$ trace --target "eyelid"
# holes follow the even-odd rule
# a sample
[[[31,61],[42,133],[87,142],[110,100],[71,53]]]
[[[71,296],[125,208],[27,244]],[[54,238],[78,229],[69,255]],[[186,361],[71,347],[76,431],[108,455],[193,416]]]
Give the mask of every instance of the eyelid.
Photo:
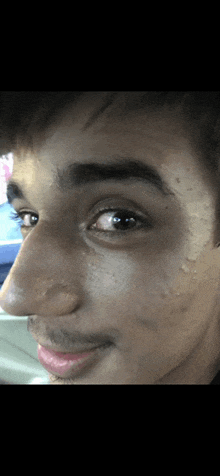
[[[140,204],[135,203],[133,200],[125,198],[121,196],[116,195],[116,196],[107,197],[102,199],[97,200],[86,214],[87,214],[87,218],[82,222],[78,221],[78,227],[81,232],[90,231],[89,229],[99,217],[103,213],[111,211],[120,211],[132,212],[138,217],[144,221],[149,223],[150,226],[153,226],[155,220],[151,214]],[[106,234],[109,232],[102,232]]]
[[[151,217],[147,211],[139,204],[136,203],[132,200],[116,196],[114,197],[109,197],[103,200],[98,200],[94,205],[90,211],[89,214],[89,220],[92,219],[97,216],[101,212],[103,213],[110,210],[117,211],[121,210],[124,211],[133,211],[134,213],[142,215],[143,217],[147,217],[151,220]]]
[[[144,217],[142,213],[132,209],[131,207],[125,207],[117,206],[119,207],[114,206],[114,207],[109,206],[108,208],[107,206],[105,207],[100,209],[94,217],[93,220],[96,219],[98,219],[101,215],[112,211],[113,212],[131,212],[138,217],[144,219],[146,219],[146,217],[145,215]]]
[[[94,203],[90,212],[94,214],[95,210],[101,210],[106,208],[113,209],[118,209],[120,208],[128,210],[130,209],[135,211],[136,210],[142,210],[143,213],[147,213],[146,212],[141,205],[141,204],[137,203],[131,199],[123,196],[124,195],[119,194],[115,194],[111,195],[107,194],[103,198],[101,197]]]
[[[107,206],[100,209],[97,213],[86,227],[87,231],[102,234],[108,236],[116,235],[118,236],[125,236],[125,234],[132,233],[141,229],[142,228],[152,228],[152,223],[148,215],[142,213],[142,212],[131,209],[134,207],[124,206]],[[132,213],[136,217],[137,221],[141,222],[141,225],[137,226],[136,228],[122,231],[115,229],[115,231],[110,231],[106,230],[98,229],[94,226],[100,217],[106,213],[110,212],[123,212]]]

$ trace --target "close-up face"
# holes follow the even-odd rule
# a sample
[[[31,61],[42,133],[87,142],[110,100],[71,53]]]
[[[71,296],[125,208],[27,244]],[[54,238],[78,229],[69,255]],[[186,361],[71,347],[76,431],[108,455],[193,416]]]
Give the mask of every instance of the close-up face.
[[[77,355],[91,352],[82,365],[65,366],[62,374],[51,368],[49,375],[51,384],[209,384],[220,367],[219,299],[220,263],[220,249],[214,244],[216,192],[211,179],[190,141],[183,121],[170,112],[153,114],[140,112],[112,117],[105,112],[89,127],[84,127],[97,104],[91,100],[67,110],[59,121],[50,126],[42,140],[36,139],[34,150],[21,149],[14,157],[14,166],[9,193],[14,209],[22,215],[22,246],[0,292],[0,305],[8,313],[16,316],[28,316],[28,330],[38,344],[50,350]]]

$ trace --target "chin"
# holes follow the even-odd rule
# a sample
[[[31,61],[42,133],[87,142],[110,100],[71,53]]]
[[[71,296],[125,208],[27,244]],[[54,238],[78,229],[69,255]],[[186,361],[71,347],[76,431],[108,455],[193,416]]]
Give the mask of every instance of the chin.
[[[73,385],[74,383],[74,381],[70,379],[61,378],[57,376],[50,374],[49,375],[50,385]]]

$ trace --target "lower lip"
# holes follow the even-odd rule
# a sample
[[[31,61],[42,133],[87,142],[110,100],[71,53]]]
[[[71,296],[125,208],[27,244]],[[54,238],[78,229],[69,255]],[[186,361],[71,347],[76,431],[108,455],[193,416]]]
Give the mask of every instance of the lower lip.
[[[82,354],[77,354],[77,355],[66,353],[56,352],[48,349],[38,344],[38,358],[40,363],[44,366],[47,371],[55,374],[61,376],[68,377],[73,374],[74,374],[83,368],[91,359],[94,354],[96,349],[91,352]]]

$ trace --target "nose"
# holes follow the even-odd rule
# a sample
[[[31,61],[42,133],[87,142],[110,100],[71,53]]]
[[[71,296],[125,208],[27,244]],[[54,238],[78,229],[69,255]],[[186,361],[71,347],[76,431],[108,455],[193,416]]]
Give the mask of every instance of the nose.
[[[0,292],[0,305],[8,314],[21,316],[31,315],[35,314],[45,316],[59,316],[71,313],[80,305],[82,298],[82,289],[80,285],[79,272],[79,263],[74,260],[75,254],[79,255],[78,250],[73,252],[73,247],[69,248],[69,253],[66,247],[62,246],[62,240],[50,239],[50,235],[41,233],[34,229],[25,239],[22,244],[18,255],[4,283]]]

